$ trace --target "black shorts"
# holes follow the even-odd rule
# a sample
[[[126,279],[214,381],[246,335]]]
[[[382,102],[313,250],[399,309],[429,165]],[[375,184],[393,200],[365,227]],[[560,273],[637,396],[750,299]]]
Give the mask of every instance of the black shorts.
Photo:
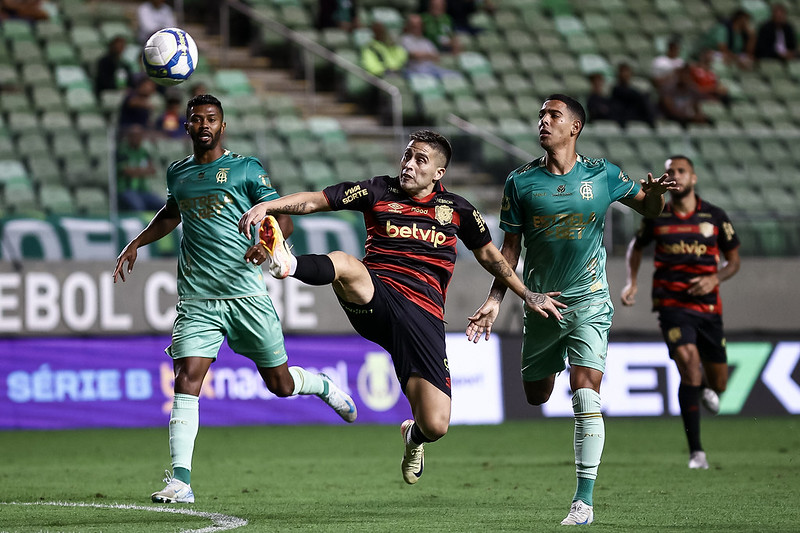
[[[372,301],[364,305],[355,304],[339,300],[341,306],[355,330],[363,337],[381,346],[391,355],[397,377],[405,394],[409,376],[416,374],[428,381],[451,397],[451,379],[446,355],[445,330],[443,321],[415,304],[383,281],[370,270],[375,291]]]
[[[702,315],[698,313],[669,309],[671,310],[659,310],[659,321],[664,339],[669,349],[670,357],[674,359],[674,352],[677,347],[688,344],[693,344],[697,346],[700,357],[703,361],[717,363],[727,363],[726,346],[726,341],[724,336],[721,315]]]

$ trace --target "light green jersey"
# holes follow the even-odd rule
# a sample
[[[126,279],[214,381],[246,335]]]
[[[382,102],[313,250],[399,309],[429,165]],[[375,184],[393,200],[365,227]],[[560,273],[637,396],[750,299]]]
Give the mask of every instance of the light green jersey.
[[[604,159],[594,159],[579,155],[575,166],[566,175],[555,175],[546,170],[543,157],[518,168],[508,176],[505,186],[500,218],[500,229],[510,233],[522,233],[525,251],[524,268],[524,281],[527,287],[536,292],[562,291],[558,299],[570,307],[608,299],[609,293],[606,275],[606,253],[603,243],[605,215],[611,203],[623,198],[635,196],[640,189],[639,184],[631,180],[620,168]]]
[[[272,187],[267,173],[257,159],[234,154],[226,150],[220,158],[208,164],[197,164],[193,155],[171,164],[167,171],[168,203],[176,204],[180,210],[183,230],[178,263],[178,294],[181,299],[213,299],[260,295],[266,294],[261,268],[244,261],[243,257],[252,242],[238,232],[237,224],[243,213],[257,203],[279,197]]]

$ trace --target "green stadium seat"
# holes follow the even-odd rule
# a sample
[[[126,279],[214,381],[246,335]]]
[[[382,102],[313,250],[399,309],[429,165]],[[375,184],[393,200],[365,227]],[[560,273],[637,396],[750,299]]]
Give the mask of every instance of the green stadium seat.
[[[8,215],[23,216],[43,216],[44,214],[36,198],[35,192],[31,184],[26,181],[7,182],[3,188],[3,200],[5,211]]]
[[[65,159],[83,156],[86,151],[81,140],[75,136],[61,135],[56,135],[52,141],[52,152],[54,156]]]
[[[613,68],[604,57],[597,54],[588,54],[579,54],[578,63],[580,72],[587,76],[594,73],[602,73],[609,79],[613,74]]]
[[[39,157],[32,157],[28,158],[28,167],[31,181],[36,184],[46,183],[51,184],[56,184],[63,183],[63,178],[62,173],[54,159],[43,156]]]
[[[493,72],[498,75],[516,73],[520,71],[519,65],[511,53],[504,51],[497,51],[488,53],[488,59],[492,67]]]
[[[298,117],[290,115],[278,116],[274,121],[274,131],[285,140],[302,139],[306,139],[310,141],[312,139],[311,134],[305,121]]]
[[[743,138],[736,139],[729,139],[728,144],[732,161],[742,164],[748,163],[759,159],[759,153],[751,140]]]
[[[245,71],[237,69],[220,69],[214,75],[214,83],[218,90],[227,96],[240,95],[247,95],[252,94],[254,90]]]
[[[511,29],[518,30],[516,29],[525,30],[524,22],[520,15],[514,11],[509,9],[505,9],[499,6],[494,15],[494,26],[498,28],[503,28],[505,32]]]
[[[62,136],[70,137],[74,137],[74,124],[72,119],[67,112],[59,110],[51,110],[43,113],[40,120],[42,131],[50,135],[54,138]]]
[[[404,18],[398,9],[390,6],[380,6],[372,8],[371,15],[373,21],[382,23],[387,29],[397,32],[401,31],[404,25]]]
[[[508,50],[516,53],[519,55],[529,53],[534,53],[537,47],[536,42],[528,30],[514,29],[516,30],[508,30],[504,33]]]
[[[347,143],[347,136],[342,127],[341,123],[336,118],[320,116],[310,117],[307,121],[308,127],[313,137],[325,144],[342,144]]]
[[[67,42],[56,42],[50,41],[45,45],[44,54],[47,63],[54,66],[57,65],[78,65],[81,63],[81,59],[76,49]]]
[[[475,94],[483,96],[503,91],[503,89],[497,77],[489,73],[479,73],[471,76],[471,82]]]
[[[594,38],[590,34],[584,33],[577,34],[569,35],[566,37],[567,47],[573,54],[589,53],[593,53],[597,52],[598,48]]]
[[[72,215],[76,214],[76,210],[73,198],[69,190],[66,186],[55,184],[42,185],[39,191],[39,203],[48,215]]]
[[[115,37],[120,36],[131,42],[135,40],[135,36],[131,25],[123,21],[113,20],[107,20],[100,23],[99,28],[101,36],[104,42],[109,42]]]
[[[474,91],[470,80],[460,72],[456,72],[446,76],[442,76],[441,80],[441,84],[446,95],[453,97],[465,95],[473,95]]]
[[[37,132],[40,130],[40,123],[35,113],[28,111],[9,111],[7,115],[7,127],[12,134],[21,135],[26,133]],[[5,94],[0,100],[4,100],[8,97]]]
[[[418,99],[419,101],[419,110],[423,118],[435,124],[446,122],[448,116],[455,112],[455,105],[448,97],[437,94],[430,94],[428,95],[420,95]],[[465,93],[462,97],[473,97],[472,93]]]
[[[36,111],[40,112],[61,110],[65,108],[65,104],[61,92],[53,86],[43,86],[34,88],[32,92],[33,100],[33,104]],[[42,122],[43,126],[46,126],[43,120]]]
[[[45,63],[45,57],[39,44],[34,41],[10,41],[11,54],[10,55],[13,62],[19,65],[38,63]]]
[[[774,139],[758,139],[754,141],[754,143],[761,157],[766,161],[776,165],[786,164],[792,162],[794,159],[793,155],[784,143],[779,139],[772,138]]]
[[[307,183],[312,190],[318,190],[337,182],[337,177],[331,165],[325,161],[320,159],[309,159],[301,162],[301,172],[304,178],[304,182]]]
[[[697,153],[704,161],[712,163],[719,161],[725,161],[730,159],[730,153],[727,147],[722,140],[714,138],[705,138],[697,140]]]
[[[507,52],[508,50],[507,41],[500,33],[492,31],[485,31],[478,34],[478,35],[475,39],[477,48],[484,54],[488,55],[494,52]]]
[[[486,94],[484,97],[486,107],[490,116],[496,120],[516,118],[518,116],[516,107],[509,98],[500,94],[493,93],[495,94]]]
[[[28,182],[29,179],[27,170],[21,160],[17,159],[8,159],[4,160],[0,160],[0,184],[6,184],[16,182]]]
[[[480,74],[491,74],[493,71],[491,64],[486,56],[478,52],[464,52],[458,55],[458,63],[461,70],[473,76]]]
[[[522,96],[531,96],[535,94],[533,85],[529,79],[521,74],[517,73],[511,73],[501,76],[500,83],[508,95],[513,97]]]
[[[7,18],[0,23],[0,35],[2,35],[5,40],[12,41],[34,41],[35,39],[31,23],[27,20],[11,18]]]
[[[25,92],[9,91],[4,91],[0,100],[0,110],[10,113],[15,112],[27,112],[32,110],[33,108],[31,101]],[[15,125],[9,122],[9,127],[13,129]]]
[[[75,65],[59,65],[55,67],[55,74],[56,84],[59,88],[66,89],[80,87],[89,89],[93,88],[87,74],[83,67]]]
[[[75,200],[75,206],[79,214],[86,216],[94,216],[107,217],[109,214],[109,198],[107,192],[101,188],[93,187],[77,187],[73,192]]]
[[[39,63],[34,63],[32,64],[26,64],[21,66],[22,79],[25,84],[31,87],[40,86],[45,86],[54,85],[54,78],[50,69],[47,65]],[[0,85],[2,82],[2,75],[0,75]]]
[[[519,54],[518,57],[519,64],[522,71],[536,73],[541,70],[546,68],[549,64],[547,58],[542,54],[535,52],[525,52]]]
[[[410,90],[416,95],[421,95],[430,96],[435,95],[441,97],[445,96],[444,88],[439,79],[432,75],[421,73],[410,73],[408,79]]]
[[[472,96],[459,96],[454,99],[454,112],[460,117],[468,121],[472,121],[476,118],[485,118],[489,117],[489,111],[482,101]]]
[[[0,160],[12,159],[16,158],[18,154],[10,137],[5,135],[0,134]]]
[[[93,26],[85,25],[75,25],[69,31],[70,39],[74,45],[78,47],[89,46],[96,46],[105,49],[105,42],[99,30]]]
[[[4,98],[7,93],[5,92],[16,85],[20,84],[19,75],[17,69],[14,65],[0,63],[0,86],[4,87]]]
[[[292,158],[289,157],[285,156],[275,156],[268,159],[266,166],[270,176],[273,185],[282,187],[292,183],[303,184],[303,177],[301,171]]]
[[[319,158],[321,152],[320,143],[315,140],[310,136],[303,136],[289,137],[286,141],[287,151],[289,155],[293,156],[296,160],[301,161],[305,158]]]

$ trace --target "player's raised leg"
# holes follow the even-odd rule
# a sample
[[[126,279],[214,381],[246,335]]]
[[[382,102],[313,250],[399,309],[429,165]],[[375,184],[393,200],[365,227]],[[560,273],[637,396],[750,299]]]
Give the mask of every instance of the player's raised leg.
[[[259,372],[270,391],[280,397],[285,397],[299,395],[316,395],[332,408],[342,419],[349,423],[355,422],[357,415],[357,408],[350,395],[334,383],[332,379],[324,373],[312,373],[300,366],[288,367],[286,363],[275,367],[258,367]]]

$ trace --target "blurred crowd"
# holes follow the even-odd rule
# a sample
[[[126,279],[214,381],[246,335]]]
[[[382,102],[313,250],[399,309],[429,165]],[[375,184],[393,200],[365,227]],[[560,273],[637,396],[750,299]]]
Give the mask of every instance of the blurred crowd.
[[[717,101],[728,107],[731,100],[728,87],[721,81],[718,73],[727,69],[753,70],[763,60],[792,61],[797,57],[797,40],[794,26],[789,22],[786,6],[775,2],[771,7],[771,16],[756,28],[749,12],[743,9],[736,9],[729,18],[719,20],[701,36],[673,36],[667,42],[663,53],[652,59],[647,87],[632,84],[633,70],[631,64],[618,64],[611,92],[606,89],[606,76],[602,73],[594,73],[589,76],[591,91],[586,101],[589,120],[615,120],[623,127],[631,121],[638,121],[653,125],[658,116],[685,126],[689,124],[710,124],[713,120],[703,112],[702,105],[704,101]]]

